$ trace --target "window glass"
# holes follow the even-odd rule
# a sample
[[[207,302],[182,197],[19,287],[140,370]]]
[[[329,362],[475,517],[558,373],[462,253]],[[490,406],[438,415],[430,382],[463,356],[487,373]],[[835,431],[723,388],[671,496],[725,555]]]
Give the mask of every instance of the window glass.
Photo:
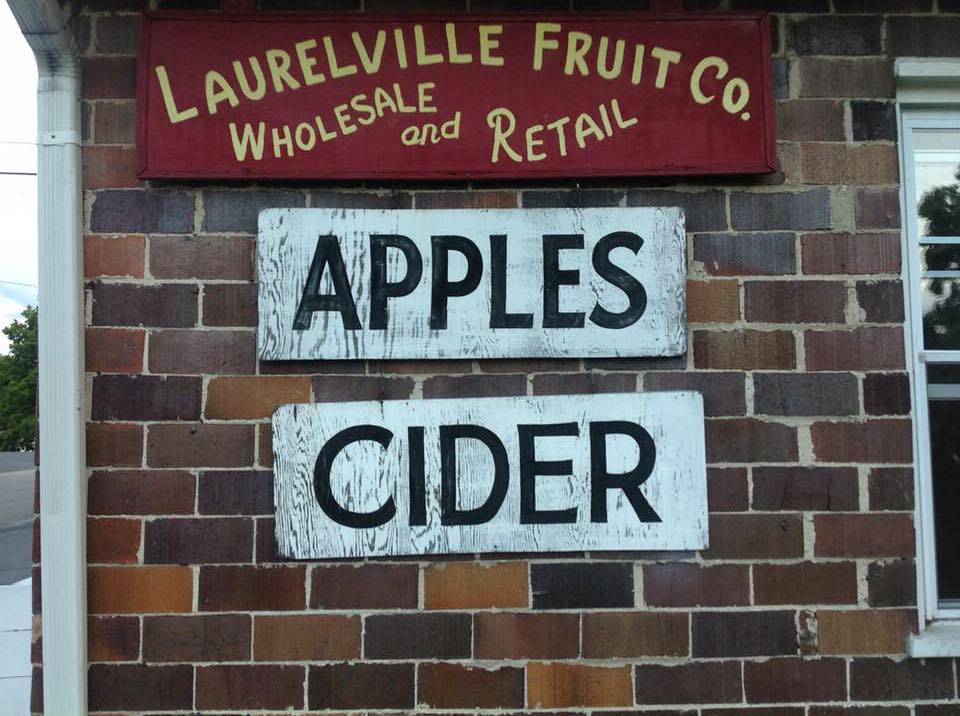
[[[930,399],[929,404],[930,447],[932,467],[934,514],[934,526],[936,550],[938,593],[940,602],[960,600],[960,570],[957,566],[960,555],[960,399]],[[953,385],[947,393],[955,393],[954,398],[960,398],[960,385]]]
[[[914,164],[918,226],[918,236],[960,236],[960,167],[960,131],[952,129],[928,129],[914,131]]]

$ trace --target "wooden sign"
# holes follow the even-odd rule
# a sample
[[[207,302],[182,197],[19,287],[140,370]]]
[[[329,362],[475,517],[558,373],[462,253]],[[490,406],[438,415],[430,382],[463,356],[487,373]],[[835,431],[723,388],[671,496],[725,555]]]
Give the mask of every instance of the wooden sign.
[[[186,12],[142,14],[137,106],[141,178],[335,179],[356,178],[544,177],[762,173],[776,167],[769,24],[766,14],[748,13],[656,15],[652,13],[588,14],[411,15],[258,13],[247,15]]]
[[[262,360],[626,356],[671,356],[685,352],[685,238],[682,211],[675,208],[635,208],[627,209],[411,210],[282,209],[262,211],[257,245],[259,282],[259,355]]]
[[[693,550],[707,547],[707,514],[703,406],[698,392],[340,403],[336,405],[308,404],[280,406],[273,417],[274,478],[277,544],[283,557],[303,559],[466,553],[619,550]]]

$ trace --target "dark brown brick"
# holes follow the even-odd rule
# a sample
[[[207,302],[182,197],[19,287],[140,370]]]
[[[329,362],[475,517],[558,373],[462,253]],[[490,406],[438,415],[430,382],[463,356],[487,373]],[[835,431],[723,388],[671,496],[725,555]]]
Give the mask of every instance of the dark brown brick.
[[[103,190],[96,192],[90,212],[90,230],[95,233],[113,234],[118,233],[185,233],[193,230],[194,220],[194,197],[192,193],[180,190],[161,190],[154,188],[149,191],[138,189]],[[154,278],[162,278],[155,273]]]
[[[143,375],[103,375],[93,378],[91,414],[92,420],[197,420],[200,416],[200,409],[202,382],[200,378],[147,376]]]
[[[911,559],[898,559],[885,562],[876,562],[868,565],[867,576],[867,585],[868,589],[867,604],[876,607],[911,606],[916,604],[916,586],[917,576],[915,562]]]
[[[671,612],[604,612],[584,614],[583,619],[583,658],[599,659],[649,657],[678,657],[688,655],[690,648],[688,637],[689,621],[687,614]]]
[[[868,478],[869,508],[873,511],[893,510],[912,511],[914,507],[914,493],[913,472],[912,468],[875,468],[870,471]]]
[[[709,559],[741,559],[796,558],[803,555],[803,528],[801,518],[796,515],[746,515],[718,514],[710,516],[710,547],[703,555]]]
[[[746,469],[742,468],[707,468],[707,486],[708,506],[709,512],[733,512],[746,511],[748,507],[748,487]]]
[[[526,394],[526,376],[522,375],[500,374],[485,374],[481,375],[451,376],[435,376],[427,378],[423,384],[423,398],[438,398],[453,397],[457,398],[480,397],[519,396]]]
[[[134,101],[102,101],[94,103],[95,109],[93,127],[93,135],[97,143],[104,144],[134,144],[136,140],[135,132],[136,128],[136,107]]]
[[[150,241],[150,270],[153,277],[160,279],[209,279],[251,281],[254,276],[253,263],[254,243],[251,238],[237,237],[151,236]]]
[[[392,188],[387,192],[327,190],[315,190],[311,192],[310,206],[321,208],[355,208],[386,209],[408,209],[413,207],[413,199],[411,194]],[[359,4],[351,0],[325,0],[318,0],[327,5],[322,9],[339,10],[360,10]],[[260,9],[266,9],[265,0],[261,0]]]
[[[899,191],[895,189],[882,189],[866,188],[857,190],[855,204],[855,214],[856,226],[860,229],[898,229],[900,225],[900,216]]]
[[[855,101],[851,103],[851,120],[853,141],[895,141],[897,136],[895,104],[891,102]]]
[[[686,230],[691,232],[724,230],[728,228],[727,223],[726,198],[724,192],[715,190],[688,192],[657,189],[634,189],[627,192],[626,205],[630,207],[636,206],[640,207],[647,206],[655,207],[676,206],[683,208],[685,212]],[[632,10],[636,6],[631,2]]]
[[[860,370],[879,370],[902,369],[904,364],[903,328],[899,327],[866,327],[848,331],[807,331],[804,335],[804,340],[807,370],[817,371]]]
[[[813,446],[813,451],[818,461],[825,462],[860,462],[907,463],[912,460],[912,429],[909,420],[884,419],[853,423],[815,423],[810,427]]]
[[[144,330],[134,330],[88,327],[85,331],[85,362],[87,371],[115,373],[139,373],[143,368],[145,334]]]
[[[154,285],[118,284],[94,282],[92,289],[92,325],[164,327],[191,327],[197,323],[199,286],[188,284],[164,284]]]
[[[220,666],[198,667],[196,679],[196,702],[199,709],[235,709],[239,708],[260,709],[280,709],[303,708],[305,671],[303,666],[283,665],[232,665]]]
[[[852,699],[875,701],[906,700],[922,699],[927,700],[953,698],[955,685],[951,661],[947,659],[904,659],[900,661],[886,658],[854,659],[850,666],[850,695]]]
[[[203,324],[207,326],[230,327],[255,327],[258,321],[257,304],[257,288],[255,284],[205,284],[203,288],[203,306],[202,315]]]
[[[88,621],[88,630],[87,653],[89,662],[107,662],[138,661],[140,651],[140,626],[138,617],[90,617]]]
[[[261,210],[269,208],[297,208],[305,206],[306,198],[303,191],[293,189],[285,190],[271,188],[252,190],[208,190],[204,192],[203,200],[204,210],[203,231],[208,232],[238,232],[248,234],[256,234],[258,229],[258,216]]]
[[[744,682],[747,701],[754,703],[844,701],[847,695],[845,662],[841,659],[825,659],[811,660],[795,658],[777,658],[761,662],[745,662],[744,667]]]
[[[206,611],[304,610],[305,605],[305,566],[285,567],[253,566],[205,566],[200,569],[199,586],[199,609]]]
[[[250,659],[252,639],[251,620],[250,615],[226,614],[220,615],[149,616],[144,618],[143,657],[146,662],[173,662],[246,661]]]
[[[365,564],[360,566],[341,565],[318,567],[311,572],[310,608],[315,609],[411,609],[418,607],[418,568],[414,565],[397,565]]]
[[[869,514],[815,515],[814,520],[815,535],[815,555],[825,557],[906,557],[914,555],[914,527],[911,515],[896,513]]]
[[[469,614],[445,613],[418,613],[414,614],[389,614],[368,616],[365,621],[364,640],[364,654],[367,659],[447,659],[468,658],[471,653],[472,634],[471,621]]]
[[[151,373],[196,374],[237,374],[252,373],[255,365],[255,333],[251,331],[207,330],[168,330],[151,331],[149,345],[149,368]]]
[[[798,456],[797,432],[796,427],[746,418],[737,419],[707,419],[706,424],[706,450],[708,463],[735,462],[739,463],[756,462],[792,462],[797,460]]]
[[[147,463],[152,467],[248,467],[253,463],[254,429],[252,425],[181,423],[162,423],[150,425],[147,441]]]
[[[273,514],[274,510],[273,483],[272,471],[214,471],[201,473],[198,484],[198,510],[200,514],[217,515],[250,515]]]
[[[792,234],[782,233],[759,233],[755,234],[699,234],[694,237],[694,260],[702,263],[707,274],[715,276],[750,275],[770,275],[793,274],[796,268],[795,241]]]
[[[705,415],[712,416],[744,415],[745,411],[745,383],[743,374],[736,372],[653,372],[645,374],[643,378],[643,386],[645,391],[695,390],[703,395]]]
[[[194,512],[195,482],[193,475],[182,471],[94,471],[88,481],[88,510],[90,514],[117,515],[190,514]]]
[[[193,704],[193,667],[189,665],[165,666],[91,664],[88,670],[88,708],[92,711],[161,709],[191,709]]]
[[[141,466],[143,450],[143,428],[139,425],[120,423],[86,423],[86,453],[87,465],[93,467],[102,466],[125,467]]]
[[[386,664],[355,663],[351,664],[336,664],[310,667],[308,688],[310,709],[412,709],[414,705],[415,676],[413,664]]]
[[[514,667],[503,667],[492,669],[473,668],[459,664],[439,663],[424,663],[419,666],[418,706],[433,708],[466,709],[471,708],[524,708],[524,669]]]
[[[798,62],[801,97],[819,97],[892,98],[896,92],[892,62],[881,58],[833,58],[803,57]]]
[[[82,91],[81,96],[85,99],[124,99],[133,98],[136,93],[136,78],[137,64],[135,58],[105,57],[86,57],[81,60]]]
[[[754,377],[754,410],[755,414],[812,416],[817,415],[852,415],[860,413],[858,379],[851,373],[821,374],[773,373],[756,373]]]
[[[751,281],[744,284],[745,319],[751,322],[778,323],[834,323],[843,322],[847,299],[847,288],[842,282],[832,281]]]
[[[756,612],[698,612],[692,615],[692,656],[696,658],[715,658],[788,655],[797,653],[797,637],[794,611],[760,611]]]
[[[893,57],[960,57],[960,50],[957,46],[956,38],[960,32],[960,18],[946,17],[922,17],[900,16],[888,18],[888,52]]]
[[[196,519],[179,518],[150,520],[145,524],[144,553],[144,563],[164,563],[181,564],[251,562],[253,557],[253,521],[247,518],[216,518],[208,517]]]
[[[747,566],[735,565],[706,566],[697,564],[675,563],[644,565],[643,570],[644,600],[647,605],[658,607],[733,606],[749,604],[749,575]]]
[[[793,369],[796,364],[796,347],[794,335],[787,331],[761,331],[750,330],[721,332],[709,331],[693,331],[694,364],[698,369]]]
[[[533,395],[593,394],[606,393],[636,392],[637,384],[637,375],[610,373],[605,374],[593,373],[575,373],[573,374],[545,374],[535,376],[533,380]]]
[[[858,474],[856,468],[776,467],[755,467],[753,474],[753,509],[764,511],[830,511],[857,510],[859,503]]]
[[[739,703],[742,699],[741,666],[739,661],[714,661],[710,662],[690,662],[674,666],[638,664],[635,668],[636,701],[645,704]]]
[[[518,204],[518,192],[502,190],[498,191],[459,191],[419,192],[414,196],[417,209],[444,209],[459,208],[463,209],[500,208],[516,208]]]
[[[566,609],[632,607],[634,603],[634,589],[631,563],[608,562],[604,563],[549,563],[533,564],[529,567],[534,609]]]
[[[916,12],[923,13],[932,11],[933,0],[832,0],[836,12],[841,13],[911,13]],[[819,712],[825,709],[816,709],[818,716],[822,716]]]
[[[830,228],[830,194],[825,188],[798,192],[774,192],[770,193],[740,192],[732,193],[730,197],[731,215],[731,223],[734,229],[741,231],[770,230],[810,230]]]
[[[138,18],[134,15],[109,15],[97,17],[96,49],[97,54],[107,54],[136,55],[138,46]]]
[[[810,707],[809,712],[810,716],[909,716],[910,712],[909,708],[904,706],[853,706],[849,707],[839,706],[823,706],[821,707]]]
[[[87,518],[87,560],[89,564],[106,563],[112,564],[135,563],[139,561],[138,556],[140,544],[141,521],[137,519],[105,518]]]
[[[776,102],[777,135],[780,140],[795,140],[844,141],[844,110],[842,102],[826,100],[788,100]]]
[[[577,207],[614,207],[619,206],[623,198],[623,192],[606,189],[581,189],[579,187],[573,190],[531,190],[522,192],[522,206],[530,208]]]
[[[875,55],[881,53],[881,37],[882,19],[878,17],[849,17],[832,15],[810,17],[791,21],[788,27],[788,43],[799,55]]]
[[[86,145],[82,153],[81,160],[83,187],[88,190],[95,189],[140,187],[144,183],[136,177],[139,166],[135,147],[101,146]]]
[[[753,586],[755,603],[764,605],[799,604],[857,604],[857,566],[851,562],[839,562],[825,563],[804,562],[795,564],[753,564]]]
[[[327,661],[359,658],[361,649],[361,621],[359,616],[302,614],[257,616],[254,623],[255,643],[254,658],[258,661]]]
[[[801,234],[802,265],[804,274],[897,274],[900,270],[900,241],[899,234],[892,232],[848,234],[840,233],[818,234]]]
[[[579,655],[579,615],[574,614],[488,613],[482,612],[475,615],[474,628],[475,632],[474,657],[478,659],[539,659],[574,658]]]
[[[858,304],[863,311],[865,320],[871,323],[899,323],[904,321],[903,287],[900,281],[877,281],[875,282],[858,282],[856,288]]]
[[[895,373],[893,374],[868,374],[864,376],[863,388],[865,412],[869,415],[906,415],[910,413],[911,401],[909,379],[906,373]]]
[[[314,397],[317,402],[337,402],[363,400],[385,400],[408,399],[413,391],[414,381],[409,378],[390,378],[379,376],[313,376],[312,381]]]

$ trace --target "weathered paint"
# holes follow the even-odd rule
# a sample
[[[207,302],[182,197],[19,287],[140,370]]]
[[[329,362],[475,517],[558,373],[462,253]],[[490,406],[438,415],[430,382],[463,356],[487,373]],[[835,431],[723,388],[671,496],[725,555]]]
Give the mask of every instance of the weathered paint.
[[[274,477],[277,545],[282,556],[301,559],[454,553],[610,550],[695,550],[708,546],[704,433],[702,396],[692,391],[606,395],[401,401],[287,405],[279,407],[273,418]],[[442,524],[440,426],[466,426],[485,428],[502,443],[508,481],[498,510],[481,524]],[[636,487],[659,521],[635,508],[620,489],[605,490],[606,522],[597,520],[591,502],[591,479],[601,479],[590,427],[617,420],[642,427],[654,446],[624,435],[606,436],[606,459],[600,463],[610,473],[628,473],[653,457],[652,468]],[[520,425],[564,425],[565,436],[536,437],[533,458],[538,461],[571,461],[540,469],[535,481],[536,510],[577,510],[570,523],[521,523],[520,458]],[[452,457],[447,449],[448,466],[456,464],[456,507],[461,510],[478,509],[494,491],[494,453],[477,439],[462,439]],[[379,442],[369,439],[350,443],[321,457],[321,452],[333,437],[356,425],[388,430]],[[411,498],[411,457],[416,427],[423,427],[423,499]],[[356,527],[338,523],[319,500],[328,498],[347,511],[366,514],[372,526]],[[317,495],[328,484],[327,498]],[[416,505],[424,505],[418,519]]]
[[[272,209],[261,212],[257,247],[259,291],[259,354],[262,360],[335,359],[668,356],[686,351],[685,308],[685,240],[683,212],[676,208],[607,208],[591,209],[439,210]],[[423,264],[420,281],[408,294],[387,299],[383,327],[371,326],[372,264],[371,235],[399,235],[410,239]],[[476,249],[476,259],[482,263],[478,285],[465,296],[451,296],[446,304],[444,329],[431,319],[434,237],[449,236],[465,237]],[[319,245],[336,237],[357,319],[351,327],[339,310],[300,311],[305,294],[335,295],[329,264],[314,291],[306,290]],[[604,257],[640,284],[646,304],[641,313],[625,316],[631,305],[630,293],[604,277],[596,262]],[[556,250],[558,271],[544,267],[550,235],[581,235],[582,247]],[[411,269],[398,249],[386,249],[384,272],[388,282],[401,282]],[[507,314],[529,314],[522,327],[493,327],[493,301],[498,295]],[[582,314],[579,327],[556,327],[556,313],[547,308],[545,294],[557,294],[557,311]],[[450,250],[448,275],[451,282],[464,278],[468,262],[462,253]],[[601,241],[610,236],[635,236],[633,247],[621,246],[606,252]],[[505,260],[499,272],[490,260],[496,240],[505,243]],[[595,312],[600,309],[624,315],[619,328]],[[494,276],[506,274],[500,289]]]

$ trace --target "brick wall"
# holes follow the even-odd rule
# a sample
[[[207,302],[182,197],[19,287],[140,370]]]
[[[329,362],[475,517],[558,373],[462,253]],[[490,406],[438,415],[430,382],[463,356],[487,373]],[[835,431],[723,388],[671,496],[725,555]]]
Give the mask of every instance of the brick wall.
[[[134,88],[138,0],[88,2],[75,23],[83,54],[83,85],[89,485],[89,674],[91,711],[118,713],[229,711],[593,710],[696,714],[943,716],[956,713],[957,665],[953,660],[907,660],[904,640],[916,627],[910,399],[904,361],[893,55],[960,54],[960,3],[955,0],[700,0],[690,7],[774,8],[774,69],[781,172],[771,176],[620,183],[504,184],[199,185],[138,181],[135,175]],[[326,563],[285,563],[274,556],[269,416],[275,405],[288,402],[662,390],[699,389],[705,397],[711,549],[700,553],[610,553]],[[685,357],[665,360],[495,360],[258,363],[255,352],[256,306],[253,264],[257,210],[266,207],[542,207],[683,205],[688,220],[689,344]],[[568,0],[517,3],[471,0],[471,10],[510,7],[568,10]],[[404,6],[466,10],[466,2],[365,2],[367,11]],[[360,0],[289,4],[359,9]],[[34,708],[41,710],[38,668]]]

